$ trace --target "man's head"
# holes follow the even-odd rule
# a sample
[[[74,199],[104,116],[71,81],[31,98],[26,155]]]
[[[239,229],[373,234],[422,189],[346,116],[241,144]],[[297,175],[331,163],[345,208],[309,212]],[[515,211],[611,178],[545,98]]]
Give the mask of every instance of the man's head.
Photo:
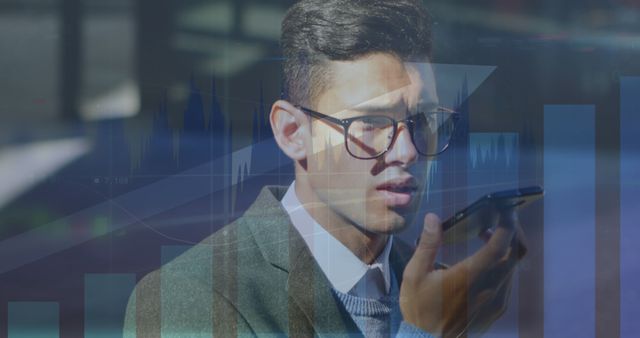
[[[330,65],[331,61],[353,61],[374,53],[384,53],[394,55],[404,61],[424,62],[431,54],[432,45],[430,16],[420,1],[412,0],[304,0],[295,4],[288,12],[282,24],[281,44],[284,58],[284,74],[285,92],[289,100],[301,105],[314,106],[314,100],[330,85],[332,73]]]
[[[282,39],[286,99],[274,103],[270,118],[275,137],[281,149],[296,163],[296,191],[314,218],[324,225],[336,229],[345,224],[354,225],[366,233],[387,234],[404,229],[411,221],[417,208],[426,184],[428,161],[416,150],[407,122],[397,123],[395,133],[391,133],[375,142],[390,142],[387,151],[374,158],[364,159],[356,158],[346,143],[351,142],[351,150],[357,147],[344,132],[346,126],[310,116],[307,111],[313,110],[341,120],[361,116],[385,116],[400,121],[419,112],[433,111],[438,104],[433,74],[429,62],[431,50],[430,20],[426,10],[418,0],[302,0],[289,10],[283,22]]]

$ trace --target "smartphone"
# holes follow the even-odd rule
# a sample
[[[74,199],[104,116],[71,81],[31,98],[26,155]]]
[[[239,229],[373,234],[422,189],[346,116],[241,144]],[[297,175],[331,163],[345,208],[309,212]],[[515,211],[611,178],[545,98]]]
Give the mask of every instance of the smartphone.
[[[493,222],[480,219],[492,208],[498,209],[507,208],[522,208],[539,199],[544,195],[544,191],[542,187],[538,186],[531,186],[517,189],[494,192],[486,195],[482,197],[464,209],[457,212],[453,216],[441,224],[444,232],[444,243],[455,243],[468,240],[477,237],[491,226]]]

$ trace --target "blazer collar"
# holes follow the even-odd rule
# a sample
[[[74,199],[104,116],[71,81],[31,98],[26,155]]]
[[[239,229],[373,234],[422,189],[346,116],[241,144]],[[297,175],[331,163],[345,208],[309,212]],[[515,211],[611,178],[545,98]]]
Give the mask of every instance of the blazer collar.
[[[255,201],[244,214],[239,221],[245,223],[249,228],[265,259],[274,266],[287,272],[290,270],[289,249],[293,242],[297,241],[297,237],[291,235],[289,230],[294,230],[288,215],[280,203],[280,201],[286,192],[286,187],[274,186],[266,186],[261,191]],[[303,241],[299,235],[299,241]]]
[[[334,336],[346,333],[350,336],[362,336],[356,325],[343,307],[339,306],[339,302],[332,292],[330,284],[310,252],[301,236],[292,224],[280,201],[286,192],[287,187],[267,186],[262,190],[254,203],[245,213],[242,220],[250,229],[265,259],[274,266],[288,273],[287,288],[289,294],[312,325],[318,335]],[[403,271],[406,264],[411,255],[411,249],[399,240],[394,240],[389,257],[389,261],[400,286]]]

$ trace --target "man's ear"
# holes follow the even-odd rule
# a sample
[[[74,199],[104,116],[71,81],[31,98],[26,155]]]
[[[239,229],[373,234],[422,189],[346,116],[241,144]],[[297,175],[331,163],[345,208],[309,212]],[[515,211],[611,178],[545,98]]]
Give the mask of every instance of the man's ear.
[[[297,108],[290,103],[284,100],[278,100],[272,106],[270,114],[270,122],[274,137],[280,148],[290,158],[295,161],[300,161],[306,159],[306,152],[305,141],[308,124],[306,124],[306,116]]]

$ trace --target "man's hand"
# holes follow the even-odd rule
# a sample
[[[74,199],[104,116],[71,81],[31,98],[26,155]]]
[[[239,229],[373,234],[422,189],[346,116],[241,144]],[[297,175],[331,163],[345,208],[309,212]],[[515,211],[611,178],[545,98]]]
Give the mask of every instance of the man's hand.
[[[445,337],[458,337],[470,332],[478,333],[486,331],[492,323],[504,313],[509,299],[512,271],[521,257],[512,247],[514,236],[518,236],[521,244],[523,240],[514,208],[501,213],[493,220],[499,222],[494,233],[485,233],[486,244],[472,256],[446,269],[434,269],[435,260],[442,241],[442,231],[439,218],[433,214],[426,215],[424,228],[419,243],[413,256],[405,269],[400,292],[400,307],[405,321],[429,333]]]

